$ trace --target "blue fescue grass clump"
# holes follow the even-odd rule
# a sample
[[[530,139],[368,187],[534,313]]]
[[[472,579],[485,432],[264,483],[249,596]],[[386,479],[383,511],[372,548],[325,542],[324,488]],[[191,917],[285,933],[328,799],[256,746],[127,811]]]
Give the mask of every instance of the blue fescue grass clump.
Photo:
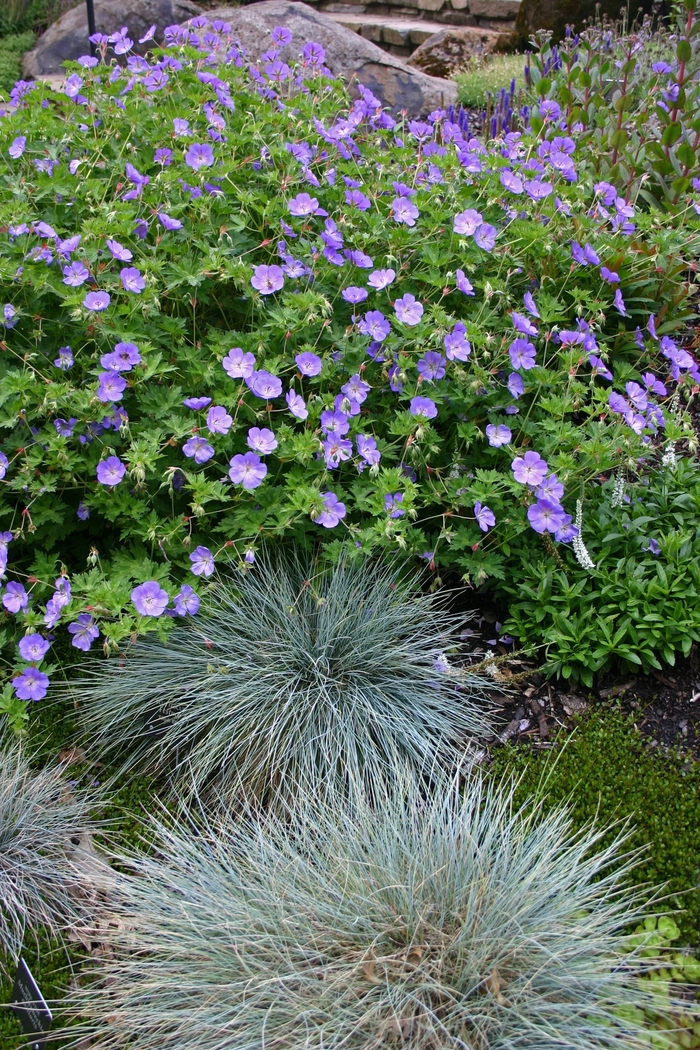
[[[416,578],[380,564],[339,562],[332,570],[302,559],[262,558],[248,572],[220,580],[208,592],[199,614],[171,632],[166,643],[146,637],[125,649],[119,658],[96,662],[72,684],[92,746],[119,753],[126,769],[172,773],[181,791],[237,793],[261,797],[271,790],[285,795],[306,783],[314,790],[382,778],[398,758],[422,766],[465,746],[466,737],[488,735],[492,722],[484,679],[451,666],[446,654],[458,644],[465,617],[449,613],[442,598],[420,592]]]
[[[0,751],[0,961],[0,966],[17,960],[27,933],[42,927],[44,934],[56,936],[68,927],[86,916],[86,882],[71,857],[76,853],[70,841],[96,828],[92,805],[85,797],[72,791],[60,767],[33,770],[20,750],[13,747]]]
[[[642,918],[642,892],[629,893],[623,883],[635,862],[629,853],[615,873],[609,867],[624,851],[624,834],[602,849],[599,834],[589,825],[574,834],[564,808],[551,812],[546,821],[515,806],[512,787],[438,778],[437,791],[427,798],[423,786],[399,771],[393,788],[377,807],[359,793],[328,808],[309,797],[298,800],[284,822],[271,815],[236,824],[230,814],[203,829],[155,822],[161,854],[132,858],[121,880],[115,921],[105,933],[107,948],[73,998],[70,1009],[83,1018],[81,1031],[103,1050],[218,1050],[223,1047],[341,1048],[357,1050],[397,1044],[415,1050],[482,1050],[639,1048],[651,1045],[637,1017],[648,1003],[669,1016],[672,1001],[658,1002],[650,983],[639,978],[652,963],[620,933]]]

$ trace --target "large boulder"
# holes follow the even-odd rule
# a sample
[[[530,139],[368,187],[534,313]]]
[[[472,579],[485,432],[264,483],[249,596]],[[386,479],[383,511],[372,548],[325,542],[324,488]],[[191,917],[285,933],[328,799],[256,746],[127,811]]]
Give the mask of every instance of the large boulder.
[[[204,12],[210,20],[220,19],[229,23],[234,37],[245,47],[249,61],[254,62],[270,47],[270,31],[276,26],[286,27],[292,34],[292,42],[281,51],[281,58],[287,62],[296,61],[303,44],[312,41],[322,45],[326,54],[325,63],[333,73],[344,78],[353,92],[353,83],[365,85],[395,113],[405,110],[411,116],[424,115],[438,108],[444,108],[457,102],[456,84],[424,74],[313,8],[292,0],[264,0],[244,7],[220,7]]]
[[[148,46],[138,46],[138,39],[146,34],[151,25],[156,24],[155,40],[160,44],[163,39],[163,30],[166,26],[179,23],[200,13],[200,8],[189,0],[94,0],[96,31],[109,35],[127,25],[135,45],[135,52],[144,54]],[[85,2],[67,12],[40,37],[33,49],[24,55],[22,68],[24,77],[35,78],[62,73],[62,63],[89,53],[87,16]]]
[[[482,57],[497,51],[502,43],[503,35],[491,30],[474,28],[452,27],[436,33],[423,42],[411,55],[408,64],[431,76],[442,78],[448,78],[466,66],[472,56]]]
[[[539,30],[551,30],[553,40],[557,42],[564,38],[567,26],[571,25],[576,31],[581,30],[587,22],[596,17],[603,16],[613,20],[620,19],[622,11],[626,6],[623,0],[522,0],[516,21],[514,40],[515,46],[525,46],[532,35]],[[646,15],[659,8],[658,0],[633,0],[629,10],[633,18],[640,9]]]

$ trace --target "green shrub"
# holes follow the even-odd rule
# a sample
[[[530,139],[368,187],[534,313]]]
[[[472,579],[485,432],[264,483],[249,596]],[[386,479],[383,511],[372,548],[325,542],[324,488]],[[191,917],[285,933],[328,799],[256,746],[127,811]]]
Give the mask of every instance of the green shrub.
[[[630,719],[615,710],[591,710],[571,737],[565,738],[565,746],[536,756],[526,748],[508,747],[494,753],[494,776],[499,779],[506,774],[520,777],[516,793],[517,802],[523,804],[530,796],[542,800],[545,811],[566,801],[570,803],[574,827],[580,828],[595,818],[605,824],[630,817],[633,823],[630,847],[647,849],[634,877],[652,885],[666,884],[670,906],[682,910],[675,916],[685,943],[700,944],[700,825],[696,817],[700,803],[700,762],[691,763],[667,753],[656,754],[644,746]]]
[[[62,769],[57,767],[31,771],[27,760],[17,749],[6,749],[0,752],[0,952],[6,963],[16,962],[27,934],[34,934],[38,926],[55,936],[72,923],[89,915],[84,877],[71,858],[71,838],[96,829],[97,825],[92,815],[93,806],[83,797],[73,793],[67,783]]]
[[[421,767],[464,746],[464,736],[489,734],[491,721],[484,679],[449,665],[447,655],[458,643],[465,617],[448,614],[442,600],[419,591],[417,581],[368,563],[338,565],[329,572],[308,561],[264,558],[239,578],[222,579],[209,594],[198,616],[172,632],[167,643],[142,638],[116,659],[97,661],[86,676],[74,678],[69,685],[82,717],[85,738],[102,753],[118,753],[127,767],[175,774],[180,790],[200,793],[213,784],[225,796],[240,790],[247,796],[288,795],[302,789],[318,792],[360,782],[376,785],[389,774],[397,760],[409,760]]]
[[[540,135],[484,146],[463,136],[459,114],[437,112],[429,122],[394,121],[368,92],[351,106],[342,85],[326,76],[311,45],[293,72],[280,58],[248,71],[222,23],[212,34],[172,31],[169,48],[127,68],[74,65],[63,96],[41,85],[21,85],[0,125],[0,297],[5,324],[1,358],[0,558],[9,558],[2,616],[11,675],[1,704],[19,721],[27,699],[44,695],[52,668],[29,667],[13,647],[24,632],[72,629],[74,643],[88,647],[99,631],[106,651],[149,630],[165,638],[174,612],[187,609],[180,585],[205,593],[201,550],[216,561],[227,550],[242,560],[267,538],[311,550],[324,538],[324,557],[404,553],[456,571],[471,585],[515,575],[521,559],[575,535],[570,522],[581,488],[595,491],[600,475],[641,456],[664,421],[668,441],[691,433],[685,405],[699,371],[673,340],[691,315],[689,275],[700,245],[696,220],[640,215],[608,186],[616,202],[605,209],[573,139],[563,141],[557,121],[547,120]],[[610,361],[617,395],[651,369],[675,377],[667,395],[649,394],[647,412],[614,409],[603,372]],[[543,524],[540,490],[519,464],[534,459],[555,496]],[[656,336],[634,337],[656,311]]]
[[[426,798],[423,788],[399,773],[393,789],[377,808],[359,799],[325,808],[301,799],[288,820],[237,825],[229,815],[200,835],[190,826],[158,827],[161,857],[134,858],[121,882],[116,917],[106,931],[106,949],[71,1000],[71,1010],[85,1022],[77,1029],[101,1048],[213,1050],[225,1041],[232,1046],[340,1047],[355,1050],[395,1043],[411,1048],[515,1047],[538,1050],[545,1045],[575,1048],[649,1047],[643,1012],[649,1006],[668,1018],[673,1005],[639,977],[654,964],[620,936],[626,925],[640,922],[640,896],[622,888],[633,864],[628,855],[615,875],[608,870],[613,859],[621,860],[621,838],[601,851],[598,834],[589,828],[573,836],[565,810],[550,812],[545,822],[516,809],[511,791],[440,781],[435,796]]]
[[[578,563],[572,551],[559,547],[532,558],[531,551],[523,552],[517,576],[504,580],[501,588],[509,603],[509,615],[505,628],[525,644],[542,647],[547,673],[591,685],[596,672],[609,668],[612,663],[627,671],[661,669],[661,660],[674,665],[676,651],[688,655],[694,642],[700,641],[700,470],[694,461],[684,460],[630,480],[621,473],[596,489],[582,519],[586,545],[595,567],[591,570]]]

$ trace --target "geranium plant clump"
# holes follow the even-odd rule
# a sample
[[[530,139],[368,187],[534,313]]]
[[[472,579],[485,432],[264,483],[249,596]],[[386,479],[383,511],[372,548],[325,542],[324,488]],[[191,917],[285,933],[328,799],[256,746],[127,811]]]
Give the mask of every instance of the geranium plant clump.
[[[249,64],[226,23],[201,17],[166,32],[167,45],[148,60],[131,55],[128,33],[96,38],[101,59],[80,58],[59,93],[42,84],[17,83],[0,119],[0,299],[2,343],[0,547],[6,644],[14,662],[3,705],[13,710],[46,695],[50,677],[48,645],[65,624],[77,649],[116,648],[120,640],[154,629],[164,637],[174,618],[193,615],[226,555],[250,565],[263,538],[280,537],[308,547],[325,538],[330,558],[344,547],[359,558],[384,548],[456,568],[472,584],[503,575],[522,549],[572,545],[580,565],[588,565],[580,502],[601,474],[685,433],[684,404],[700,374],[676,335],[688,314],[688,264],[699,244],[693,208],[682,232],[663,217],[644,215],[610,183],[593,179],[555,100],[542,101],[538,133],[510,134],[487,146],[466,135],[458,115],[438,109],[422,120],[395,119],[365,87],[354,102],[324,66],[323,48],[308,42],[293,68],[279,57],[290,33],[278,27],[258,65]],[[127,66],[108,59],[110,44]]]

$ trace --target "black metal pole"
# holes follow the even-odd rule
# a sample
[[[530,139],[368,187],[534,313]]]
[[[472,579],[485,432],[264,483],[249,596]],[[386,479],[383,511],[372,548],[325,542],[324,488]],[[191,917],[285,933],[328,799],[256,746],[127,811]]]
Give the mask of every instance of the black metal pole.
[[[88,31],[89,36],[93,36],[96,32],[95,18],[93,0],[86,0],[87,9]],[[90,53],[94,58],[96,55],[96,45],[91,42],[90,45]]]

